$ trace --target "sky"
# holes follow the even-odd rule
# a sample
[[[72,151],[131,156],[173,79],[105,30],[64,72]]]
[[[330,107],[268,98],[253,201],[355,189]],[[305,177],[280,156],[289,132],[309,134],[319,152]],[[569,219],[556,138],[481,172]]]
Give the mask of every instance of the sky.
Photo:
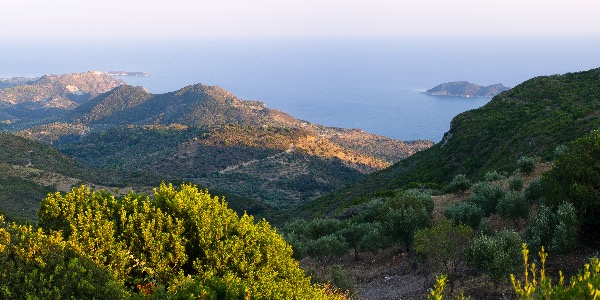
[[[464,0],[213,0],[39,0],[6,0],[0,7],[0,38],[42,39],[47,38],[87,39],[124,38],[327,38],[379,37],[386,38],[411,37],[466,37],[483,36],[506,37],[600,37],[600,1],[592,0],[504,0],[500,1]]]

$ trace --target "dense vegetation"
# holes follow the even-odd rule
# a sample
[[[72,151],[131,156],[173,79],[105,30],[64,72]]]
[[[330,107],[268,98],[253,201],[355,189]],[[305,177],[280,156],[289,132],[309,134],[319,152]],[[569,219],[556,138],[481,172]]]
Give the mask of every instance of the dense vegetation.
[[[93,191],[83,186],[65,194],[58,193],[49,195],[42,203],[39,213],[40,229],[35,230],[30,227],[2,222],[0,229],[0,293],[4,299],[34,298],[66,298],[87,299],[92,298],[115,299],[138,295],[153,295],[159,300],[194,296],[203,299],[322,299],[339,297],[311,284],[295,260],[291,258],[292,250],[266,221],[255,222],[252,216],[244,215],[239,217],[224,201],[190,185],[183,185],[178,188],[163,183],[152,198],[142,194],[131,193],[120,199],[105,191]]]
[[[309,203],[306,208],[328,206],[334,208],[351,199],[366,198],[374,193],[423,184],[438,188],[448,183],[458,174],[464,174],[470,178],[481,180],[488,171],[509,172],[513,169],[515,161],[523,156],[537,156],[545,161],[551,159],[557,146],[566,144],[595,129],[600,129],[600,119],[598,115],[600,104],[600,69],[594,69],[589,71],[559,75],[540,77],[529,80],[495,97],[486,106],[460,114],[452,120],[451,127],[441,142],[398,163],[389,168],[372,174],[360,183],[318,200],[319,204]]]

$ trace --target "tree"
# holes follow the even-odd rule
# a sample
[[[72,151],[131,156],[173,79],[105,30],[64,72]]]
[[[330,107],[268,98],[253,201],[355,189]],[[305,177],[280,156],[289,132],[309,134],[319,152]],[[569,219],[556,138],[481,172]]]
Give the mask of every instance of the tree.
[[[575,208],[578,217],[582,224],[582,228],[585,233],[595,236],[600,232],[600,161],[600,131],[593,131],[593,132],[573,142],[569,145],[566,153],[557,159],[553,168],[542,176],[542,183],[544,195],[547,204],[552,207],[557,207],[565,201],[571,203]]]
[[[454,227],[451,221],[444,219],[438,224],[430,228],[421,230],[415,234],[414,248],[417,253],[425,255],[430,262],[436,267],[441,267],[443,273],[448,275],[452,292],[453,290],[455,278],[458,268],[462,263],[467,249],[474,236],[473,228],[460,224]]]
[[[349,223],[346,227],[340,230],[340,235],[344,238],[346,242],[354,251],[355,260],[358,260],[358,256],[359,252],[368,251],[373,251],[380,248],[384,243],[384,238],[381,233],[381,225],[378,223]]]

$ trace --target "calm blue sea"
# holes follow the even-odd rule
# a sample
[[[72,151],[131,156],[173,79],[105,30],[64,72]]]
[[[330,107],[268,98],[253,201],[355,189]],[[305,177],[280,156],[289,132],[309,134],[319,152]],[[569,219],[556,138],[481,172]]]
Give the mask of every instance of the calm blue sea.
[[[0,41],[0,77],[35,76],[97,70],[147,71],[153,75],[146,78],[122,77],[128,83],[145,86],[153,93],[170,92],[190,84],[198,83],[221,86],[243,99],[264,101],[268,107],[283,110],[298,118],[323,125],[356,128],[402,140],[425,139],[439,141],[448,129],[451,119],[459,113],[485,105],[490,99],[468,99],[425,96],[421,92],[442,82],[466,80],[483,85],[498,83],[512,86],[535,76],[580,71],[600,67],[600,40],[571,39],[505,40],[484,39],[472,40],[375,40],[371,39],[351,40],[209,40],[183,41],[172,40],[152,41]]]

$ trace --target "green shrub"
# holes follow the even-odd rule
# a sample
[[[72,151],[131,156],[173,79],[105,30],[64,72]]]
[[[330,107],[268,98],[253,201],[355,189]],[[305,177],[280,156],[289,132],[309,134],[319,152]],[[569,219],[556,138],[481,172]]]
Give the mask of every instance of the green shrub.
[[[556,207],[566,201],[573,204],[576,210],[578,217],[582,224],[582,229],[588,234],[592,236],[597,236],[600,231],[600,158],[600,131],[595,131],[590,134],[577,140],[569,145],[569,150],[562,156],[557,159],[553,168],[549,172],[542,174],[542,184],[545,201],[549,206]]]
[[[218,294],[221,286],[228,290],[243,287],[245,297],[256,299],[314,298],[321,299],[329,298],[320,287],[312,286],[297,262],[292,257],[292,249],[274,229],[264,220],[255,222],[253,218],[245,214],[241,216],[227,207],[226,202],[190,184],[175,188],[171,185],[162,184],[154,193],[154,197],[131,193],[119,200],[106,191],[94,192],[83,186],[65,194],[57,193],[49,196],[43,201],[39,212],[40,224],[49,235],[64,238],[66,244],[80,255],[107,270],[115,280],[140,290],[151,289],[155,284],[170,291],[191,278],[199,283],[191,283],[190,288],[203,290],[202,286]],[[343,249],[345,243],[337,236],[339,243],[333,246],[325,239],[317,248]],[[218,289],[213,291],[209,280],[216,280]]]
[[[574,206],[570,203],[563,203],[557,208],[556,215],[556,225],[550,244],[550,250],[559,253],[567,253],[573,249],[576,245],[577,239],[577,227],[578,225],[576,213]]]
[[[518,159],[517,164],[518,170],[522,173],[527,174],[531,174],[535,169],[535,160],[533,157],[523,156]]]
[[[483,210],[484,216],[488,216],[496,211],[497,206],[500,199],[504,196],[505,192],[501,186],[494,184],[486,182],[481,182],[473,185],[473,194],[468,198],[468,202],[472,203],[478,206]]]
[[[418,231],[415,235],[415,252],[419,254],[425,255],[434,268],[441,270],[444,273],[449,275],[451,286],[453,286],[454,278],[459,267],[462,263],[467,249],[474,236],[474,232],[472,228],[467,226],[462,225],[454,226],[450,220],[443,220],[438,225]]]
[[[526,229],[526,240],[532,249],[540,250],[543,245],[547,248],[549,244],[552,237],[553,229],[555,221],[554,220],[554,215],[549,207],[541,205],[538,210],[536,214],[532,216],[530,221]]]
[[[358,253],[365,251],[374,251],[381,248],[385,245],[385,238],[382,234],[381,224],[377,223],[350,223],[339,231],[339,233],[344,239],[350,248],[354,249],[355,259],[358,259]]]
[[[495,170],[491,171],[488,171],[484,176],[484,180],[489,182],[494,181],[501,180],[506,178],[506,176],[500,173]]]
[[[312,257],[319,259],[327,259],[336,256],[343,256],[348,252],[349,246],[340,235],[336,234],[329,234],[331,235],[323,236],[314,240],[309,241],[307,248],[307,253]]]
[[[524,191],[524,195],[528,202],[531,203],[538,203],[543,194],[541,181],[540,178],[536,178],[532,180],[531,180],[529,184],[525,189]]]
[[[509,191],[502,197],[498,203],[497,208],[498,213],[503,217],[509,219],[516,220],[523,217],[527,216],[529,210],[529,206],[525,198],[522,193],[514,191]]]
[[[473,203],[467,202],[457,202],[452,204],[448,207],[444,213],[444,216],[449,219],[454,221],[455,225],[461,224],[469,226],[473,228],[477,228],[481,222],[483,215],[483,211],[478,206]]]
[[[508,179],[509,190],[514,191],[521,191],[523,188],[524,183],[522,177],[517,174],[512,176]]]
[[[560,145],[555,148],[553,153],[554,159],[557,159],[563,155],[568,151],[568,147],[565,145]]]
[[[459,174],[454,177],[454,178],[450,183],[448,187],[448,191],[452,193],[464,192],[469,189],[472,185],[472,182],[463,174]]]
[[[467,253],[467,260],[470,265],[490,276],[493,282],[497,284],[508,276],[519,265],[519,261],[521,242],[519,235],[515,232],[511,231],[503,231],[494,236],[481,236],[474,239]]]

